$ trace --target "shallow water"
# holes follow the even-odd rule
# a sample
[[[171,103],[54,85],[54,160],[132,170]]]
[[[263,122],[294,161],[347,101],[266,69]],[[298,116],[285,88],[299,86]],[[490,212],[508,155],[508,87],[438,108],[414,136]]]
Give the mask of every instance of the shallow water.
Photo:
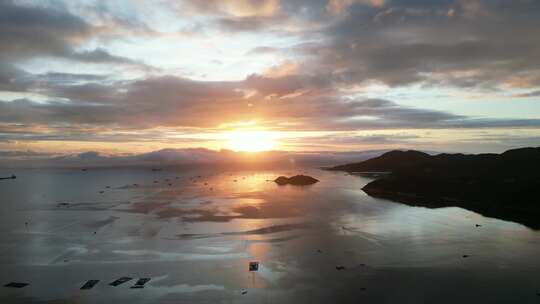
[[[0,181],[0,283],[26,282],[31,284],[21,289],[0,287],[0,303],[325,303],[538,303],[540,299],[540,233],[518,224],[485,217],[460,208],[427,209],[371,198],[359,189],[371,179],[315,169],[271,171],[224,171],[169,169],[154,172],[148,169],[90,169],[86,172],[73,169],[35,169],[14,171],[18,179]],[[270,181],[280,175],[290,175],[304,172],[319,179],[319,183],[308,187],[278,186]],[[143,289],[129,289],[139,277],[153,278]],[[116,287],[107,284],[123,276],[134,277],[132,281]],[[91,290],[79,290],[90,278],[101,281]],[[248,272],[249,261],[260,261],[258,272]]]

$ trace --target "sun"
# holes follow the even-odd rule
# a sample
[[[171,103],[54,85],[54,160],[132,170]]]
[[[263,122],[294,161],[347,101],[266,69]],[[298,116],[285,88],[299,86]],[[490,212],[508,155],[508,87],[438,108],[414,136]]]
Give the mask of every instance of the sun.
[[[235,131],[227,134],[227,144],[228,148],[235,151],[252,152],[257,152],[268,151],[273,150],[276,146],[276,136],[270,132],[258,131]]]

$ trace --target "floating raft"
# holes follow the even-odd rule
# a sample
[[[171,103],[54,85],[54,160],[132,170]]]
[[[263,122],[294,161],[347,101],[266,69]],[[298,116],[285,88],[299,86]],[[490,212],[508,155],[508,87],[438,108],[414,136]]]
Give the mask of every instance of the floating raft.
[[[122,277],[108,284],[111,286],[115,286],[115,287],[122,284],[127,282],[133,279],[130,277]]]
[[[253,261],[255,262],[250,262],[249,265],[249,270],[250,272],[257,271],[258,271],[259,267],[259,262]]]
[[[139,278],[136,283],[132,286],[129,288],[134,289],[139,289],[144,288],[144,285],[152,279],[148,278]]]
[[[99,281],[100,280],[89,280],[79,289],[84,290],[88,290],[93,288]]]
[[[30,284],[26,283],[18,282],[11,282],[9,283],[4,285],[4,287],[15,288],[22,288]]]

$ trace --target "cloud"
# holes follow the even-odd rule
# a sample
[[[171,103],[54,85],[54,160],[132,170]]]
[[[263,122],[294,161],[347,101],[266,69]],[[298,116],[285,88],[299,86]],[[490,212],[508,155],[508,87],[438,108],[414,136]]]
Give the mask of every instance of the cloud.
[[[24,56],[28,57],[50,55],[64,54],[69,53],[69,49],[70,41],[74,41],[88,34],[90,30],[89,25],[80,18],[72,15],[68,13],[56,10],[48,10],[39,8],[20,6],[16,5],[11,1],[2,1],[0,4],[0,42],[0,51],[1,57],[19,58]]]
[[[536,91],[529,92],[521,94],[518,94],[517,97],[540,97],[540,90],[536,90]]]
[[[313,30],[314,27],[326,22],[327,16],[325,8],[326,4],[326,0],[246,0],[235,1],[231,0],[220,1],[216,0],[204,1],[189,0],[180,2],[173,2],[172,7],[183,19],[194,14],[203,19],[206,28],[211,28],[220,32],[235,33],[268,33],[273,32],[282,35],[293,35],[297,33]]]
[[[50,153],[38,152],[30,150],[27,150],[23,151],[0,151],[0,158],[6,160],[4,159],[17,160],[33,160],[45,158],[49,158],[54,156],[54,154]]]
[[[263,29],[275,21],[275,18],[270,17],[251,16],[247,17],[227,18],[221,18],[217,19],[217,23],[219,28],[227,31],[238,32],[248,32],[255,31]]]
[[[342,133],[310,137],[309,140],[309,144],[313,146],[328,147],[332,147],[334,148],[346,146],[351,146],[368,147],[372,145],[375,146],[383,146],[404,147],[415,144],[415,140],[422,138],[418,135],[414,134],[408,134],[401,132],[394,132],[392,133],[377,133],[361,135],[362,134],[347,134]],[[293,139],[288,141],[290,142],[302,141],[302,139],[293,140]]]
[[[337,14],[341,14],[345,12],[351,6],[357,4],[363,4],[370,5],[378,7],[383,6],[385,2],[384,0],[329,0],[327,5],[326,8],[330,13]]]
[[[42,6],[29,6],[19,5],[9,0],[0,2],[0,62],[11,62],[21,62],[32,58],[55,57],[70,60],[91,63],[110,63],[136,65],[144,65],[124,57],[110,54],[107,50],[99,48],[91,50],[79,51],[78,47],[85,41],[94,38],[97,30],[95,26],[76,16],[59,6],[54,8]]]
[[[100,63],[119,63],[134,64],[138,64],[136,61],[128,59],[124,57],[112,55],[107,51],[103,49],[95,49],[95,50],[79,52],[72,53],[68,58],[78,60],[83,62]]]
[[[537,86],[540,73],[539,55],[540,41],[530,38],[540,35],[540,23],[539,4],[534,1],[520,1],[507,5],[502,1],[389,1],[383,6],[353,6],[351,1],[344,1],[350,4],[347,15],[338,22],[328,28],[326,42],[320,45],[320,55],[312,62],[322,70],[332,69],[339,71],[340,79],[346,83],[360,83],[371,80],[379,81],[391,86],[401,86],[413,83],[434,81],[449,86],[475,86],[486,85],[498,86],[511,83],[512,78],[518,77],[524,81],[530,81],[529,86]]]
[[[0,90],[9,91],[24,91],[29,85],[23,80],[27,75],[27,73],[11,64],[4,62],[0,59]]]
[[[277,53],[281,51],[279,48],[267,46],[260,46],[250,50],[250,51],[246,53],[248,55],[253,54],[257,55],[266,54],[273,54]]]
[[[182,5],[187,5],[199,12],[217,14],[228,15],[238,17],[263,16],[271,16],[279,12],[280,8],[280,0],[211,0],[205,1],[191,0],[186,2]]]

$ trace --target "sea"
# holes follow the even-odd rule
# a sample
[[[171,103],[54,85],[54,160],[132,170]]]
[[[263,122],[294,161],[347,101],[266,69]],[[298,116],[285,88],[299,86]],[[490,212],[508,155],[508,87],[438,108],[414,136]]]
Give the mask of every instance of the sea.
[[[373,179],[365,177],[311,168],[240,170],[209,168],[136,168],[0,169],[0,176],[17,175],[16,179],[0,180],[0,303],[371,303],[540,303],[540,232],[520,224],[487,217],[458,207],[428,209],[370,197],[361,188]],[[280,175],[290,176],[303,173],[317,178],[320,182],[309,186],[278,185],[272,181]],[[99,280],[91,289],[80,289],[88,280]],[[109,284],[123,277],[131,279],[115,287]],[[21,288],[4,287],[11,282],[29,284]],[[143,285],[135,283],[142,278],[151,279]]]

